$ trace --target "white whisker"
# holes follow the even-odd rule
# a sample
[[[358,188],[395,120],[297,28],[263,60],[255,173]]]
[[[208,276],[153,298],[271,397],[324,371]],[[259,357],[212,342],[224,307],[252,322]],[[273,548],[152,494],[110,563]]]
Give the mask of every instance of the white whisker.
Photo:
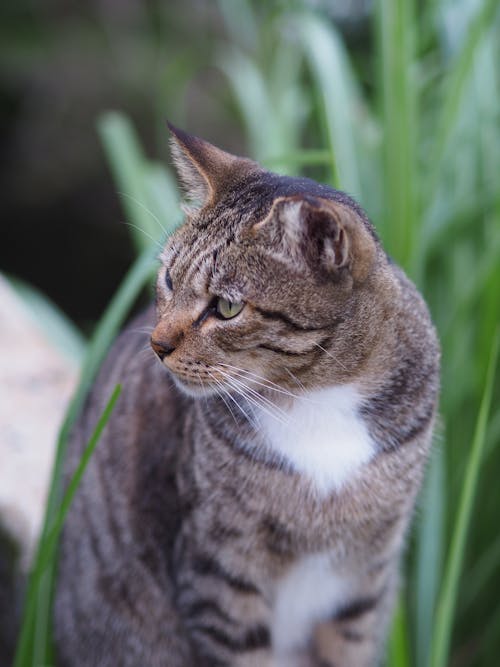
[[[153,325],[150,327],[137,328],[131,329],[127,329],[126,333],[138,333],[147,335],[151,334],[154,329]]]
[[[236,406],[243,414],[249,423],[258,431],[260,424],[254,411],[247,398],[238,387],[234,386],[229,382],[228,383],[230,387],[234,390],[236,394],[242,398],[247,402],[248,406],[251,410],[254,417],[254,420],[250,416],[235,399],[229,391],[225,388],[223,383],[214,377],[214,380],[220,388],[226,395]],[[218,372],[223,372],[216,367],[211,367]]]
[[[155,244],[159,247],[162,252],[163,250],[163,246],[160,242],[147,232],[137,225],[125,221],[124,224],[125,224],[130,227],[138,230],[148,238]]]
[[[167,237],[167,232],[165,227],[161,223],[158,217],[148,208],[141,202],[136,198],[129,194],[121,191],[118,191],[120,195],[128,198],[135,202],[135,203],[148,213],[158,225],[165,235]]]
[[[342,368],[346,371],[348,370],[344,364],[332,354],[322,346],[318,343],[314,343],[318,348],[322,350],[325,354],[334,360]]]
[[[237,426],[238,422],[234,413],[230,406],[225,399],[221,391],[222,388],[220,383],[208,369],[206,370],[212,379],[215,385],[215,390],[217,394],[226,406],[232,416],[234,421]]]
[[[281,409],[280,407],[275,404],[269,399],[261,394],[257,391],[238,378],[226,374],[222,371],[219,372],[223,373],[227,378],[230,378],[237,386],[241,388],[243,392],[246,392],[247,397],[249,396],[253,397],[256,401],[260,401],[263,405],[267,405],[271,410],[275,410],[277,414],[281,414],[282,416],[286,418],[286,412]]]
[[[296,375],[291,372],[288,368],[284,368],[284,370],[288,373],[291,378],[298,386],[301,390],[305,392],[307,391],[304,385],[296,376]]]
[[[228,383],[236,393],[242,396],[249,404],[253,405],[278,421],[284,424],[286,423],[286,413],[268,399],[235,378],[229,375],[226,378]]]
[[[309,401],[310,399],[306,396],[297,394],[266,378],[254,372],[225,363],[219,363],[219,366],[223,366],[231,369],[250,380],[256,384],[272,391],[286,395],[296,399]],[[302,384],[301,388],[306,391]],[[289,373],[288,369],[285,368]]]

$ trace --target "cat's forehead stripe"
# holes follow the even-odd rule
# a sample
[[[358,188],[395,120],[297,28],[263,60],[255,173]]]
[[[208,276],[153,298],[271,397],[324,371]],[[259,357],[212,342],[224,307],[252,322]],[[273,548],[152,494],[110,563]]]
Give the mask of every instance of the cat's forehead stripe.
[[[189,257],[184,258],[183,265],[181,269],[180,281],[185,285],[187,285],[196,292],[201,293],[206,291],[210,275],[213,269],[213,250],[204,248],[198,249],[189,254]]]

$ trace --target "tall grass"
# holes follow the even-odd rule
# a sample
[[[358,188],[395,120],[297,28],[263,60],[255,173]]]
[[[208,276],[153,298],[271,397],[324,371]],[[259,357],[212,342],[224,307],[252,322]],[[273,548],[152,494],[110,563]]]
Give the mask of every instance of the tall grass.
[[[405,581],[388,654],[390,667],[496,666],[500,652],[500,582],[498,526],[500,447],[499,371],[496,364],[500,313],[500,33],[498,3],[494,0],[429,1],[418,4],[409,0],[378,0],[374,14],[368,55],[348,49],[341,33],[326,15],[309,10],[307,3],[260,3],[219,1],[218,6],[226,32],[224,40],[214,40],[212,65],[225,77],[242,125],[250,155],[284,173],[307,171],[355,195],[373,219],[388,250],[423,290],[442,340],[443,356],[441,415],[434,452],[409,545]],[[113,114],[101,122],[100,130],[129,222],[147,234],[135,235],[138,250],[159,240],[156,218],[169,228],[178,220],[176,192],[167,171],[145,159],[126,119]],[[40,588],[40,553],[26,608],[26,622],[15,667],[51,663],[48,620],[53,562],[48,567],[48,585]],[[132,300],[149,275],[142,258],[137,265],[99,329],[89,354],[82,385],[67,422],[72,420],[97,365]],[[63,429],[42,545],[59,506],[61,463],[67,431]]]

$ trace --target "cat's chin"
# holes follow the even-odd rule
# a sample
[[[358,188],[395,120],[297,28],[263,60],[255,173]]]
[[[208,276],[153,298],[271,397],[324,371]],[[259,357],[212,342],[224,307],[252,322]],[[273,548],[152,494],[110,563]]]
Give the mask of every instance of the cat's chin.
[[[171,372],[171,375],[177,388],[186,395],[192,397],[207,397],[217,394],[216,389],[208,385],[202,385],[198,382],[190,382],[180,378]]]

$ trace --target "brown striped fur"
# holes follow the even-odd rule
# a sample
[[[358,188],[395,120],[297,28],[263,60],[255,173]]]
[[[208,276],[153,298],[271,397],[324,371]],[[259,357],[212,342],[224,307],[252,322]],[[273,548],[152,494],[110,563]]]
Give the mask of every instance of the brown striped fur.
[[[55,628],[60,666],[279,667],[285,664],[273,653],[272,618],[279,582],[303,556],[325,552],[339,578],[355,573],[356,593],[316,622],[306,642],[285,660],[289,666],[370,667],[379,662],[397,585],[399,559],[430,445],[438,386],[438,344],[425,305],[412,284],[386,255],[365,213],[346,195],[309,180],[277,176],[173,128],[175,160],[192,202],[185,222],[166,243],[158,276],[156,312],[151,307],[118,338],[105,362],[73,435],[66,469],[74,470],[83,446],[116,382],[124,390],[77,494],[63,535],[55,610]],[[285,410],[311,390],[354,383],[364,397],[360,414],[375,445],[375,454],[347,483],[325,495],[317,494],[309,481],[270,449],[252,416],[252,399],[263,408]],[[230,320],[220,320],[215,309],[217,297],[246,304],[240,314]],[[152,344],[164,363],[142,352],[151,330]]]

